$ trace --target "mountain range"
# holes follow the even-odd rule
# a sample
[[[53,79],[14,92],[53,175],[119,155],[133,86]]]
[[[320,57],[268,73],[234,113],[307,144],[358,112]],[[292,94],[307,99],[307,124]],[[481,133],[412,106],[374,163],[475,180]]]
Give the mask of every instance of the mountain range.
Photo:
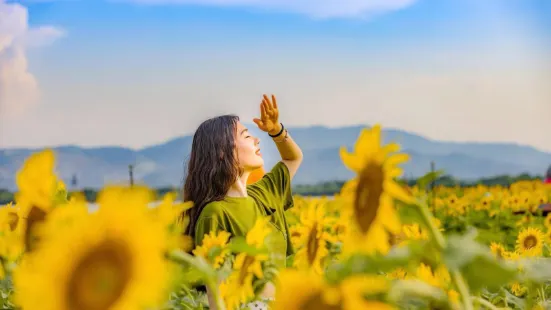
[[[129,165],[133,165],[135,183],[144,183],[152,187],[173,186],[181,186],[184,170],[184,164],[191,150],[192,136],[183,136],[137,150],[124,147],[82,147],[71,145],[52,148],[57,154],[56,170],[59,176],[69,185],[73,175],[77,177],[77,188],[98,188],[110,183],[129,182]],[[507,143],[452,142],[438,141],[405,131],[396,129],[385,129],[383,133],[383,141],[388,142],[398,142],[402,147],[402,151],[410,154],[411,158],[409,162],[403,165],[406,177],[417,177],[426,173],[430,168],[430,163],[434,161],[437,169],[443,169],[447,174],[459,179],[468,180],[505,174],[516,175],[523,173],[542,175],[551,163],[551,153],[547,153],[530,146]],[[339,147],[344,146],[351,150],[363,126],[351,126],[335,128],[320,126],[309,127],[289,128],[289,132],[301,147],[304,154],[304,162],[294,180],[294,184],[312,184],[325,181],[348,179],[354,175],[340,162]],[[15,173],[30,154],[39,149],[0,149],[0,188],[15,190]],[[268,169],[275,164],[278,159],[277,149],[265,133],[260,133],[255,125],[247,124],[250,131],[261,138],[260,146]]]

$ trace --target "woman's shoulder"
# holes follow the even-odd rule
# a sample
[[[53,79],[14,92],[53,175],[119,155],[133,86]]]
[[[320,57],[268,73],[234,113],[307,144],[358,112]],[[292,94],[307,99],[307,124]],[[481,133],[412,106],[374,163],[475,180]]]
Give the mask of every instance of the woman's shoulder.
[[[223,215],[225,211],[225,205],[223,201],[213,201],[205,205],[199,216],[199,218],[208,218],[219,217]]]

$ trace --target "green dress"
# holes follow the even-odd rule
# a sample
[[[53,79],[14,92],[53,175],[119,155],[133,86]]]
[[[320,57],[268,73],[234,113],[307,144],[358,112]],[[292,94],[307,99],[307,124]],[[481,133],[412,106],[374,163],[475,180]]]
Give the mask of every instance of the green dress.
[[[266,244],[274,261],[279,268],[285,267],[286,257],[294,253],[290,239],[288,223],[284,212],[293,206],[293,202],[289,170],[285,164],[280,161],[257,182],[247,186],[248,197],[227,197],[220,201],[212,202],[206,205],[200,214],[195,229],[195,244],[200,245],[205,234],[215,231],[223,230],[230,233],[231,237],[240,236],[245,236],[259,218],[264,217],[270,217],[270,223],[273,227],[272,232],[266,239]]]

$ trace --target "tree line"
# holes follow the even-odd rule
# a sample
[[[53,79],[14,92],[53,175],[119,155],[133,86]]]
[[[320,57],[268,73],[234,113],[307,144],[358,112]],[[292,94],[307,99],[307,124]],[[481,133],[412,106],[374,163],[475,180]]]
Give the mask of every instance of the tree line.
[[[471,181],[460,180],[448,175],[444,175],[436,178],[432,184],[435,186],[457,187],[470,187],[479,185],[494,186],[502,186],[507,187],[514,183],[519,181],[542,180],[544,176],[534,176],[527,174],[523,174],[516,176],[503,175],[479,179]],[[293,186],[293,194],[307,196],[331,196],[339,192],[346,181],[336,180],[334,181],[321,182],[316,184],[306,185],[301,184]],[[14,193],[6,189],[0,189],[0,206],[8,203],[14,201]],[[88,202],[95,202],[98,192],[96,189],[86,188],[79,191],[86,197]],[[169,192],[175,192],[179,193],[180,189],[175,187],[165,187],[155,189],[158,198]],[[412,186],[418,183],[418,178],[410,178],[408,179],[401,179],[398,181],[402,184]]]

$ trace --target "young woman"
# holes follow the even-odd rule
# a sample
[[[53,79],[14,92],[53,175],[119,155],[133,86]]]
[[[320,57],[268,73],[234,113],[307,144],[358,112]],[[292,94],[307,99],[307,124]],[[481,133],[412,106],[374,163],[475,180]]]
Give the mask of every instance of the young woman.
[[[282,159],[259,180],[247,186],[247,181],[251,173],[264,165],[257,137],[252,136],[236,115],[227,115],[209,119],[201,124],[194,135],[183,192],[184,201],[194,201],[194,207],[186,211],[186,215],[191,219],[186,233],[194,238],[195,245],[200,245],[204,235],[214,231],[224,230],[235,236],[245,236],[259,218],[269,217],[273,232],[268,237],[266,243],[274,260],[279,267],[285,267],[286,257],[293,252],[289,235],[289,231],[284,211],[293,206],[291,187],[291,181],[302,161],[303,156],[300,149],[290,136],[283,124],[279,122],[279,112],[275,97],[270,100],[265,94],[260,107],[260,117],[253,120],[259,129],[267,133],[275,143]],[[261,298],[272,299],[275,293],[273,284],[267,284],[261,294]],[[209,305],[214,304],[209,294]]]

